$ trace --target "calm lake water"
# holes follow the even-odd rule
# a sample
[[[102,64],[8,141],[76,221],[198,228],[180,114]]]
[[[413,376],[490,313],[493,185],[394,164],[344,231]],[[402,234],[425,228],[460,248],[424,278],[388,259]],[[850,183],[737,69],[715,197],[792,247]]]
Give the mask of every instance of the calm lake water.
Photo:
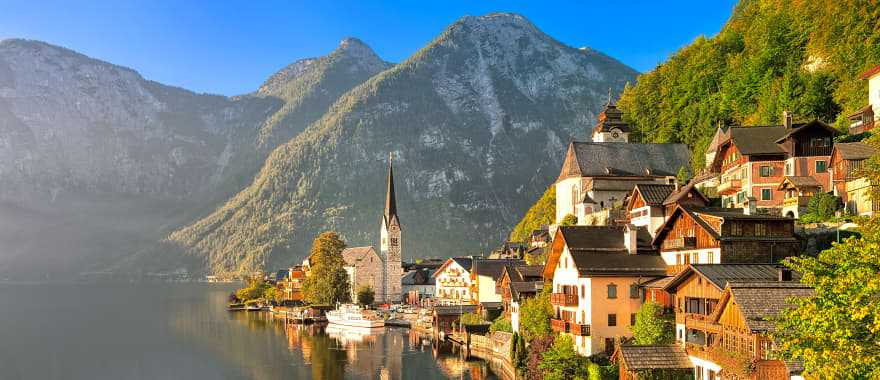
[[[429,338],[402,328],[386,328],[382,332],[365,336],[313,327],[285,325],[261,313],[230,313],[225,311],[226,296],[234,287],[202,284],[25,284],[0,284],[0,379],[359,379],[495,379],[484,362],[463,360],[451,347],[434,345]]]

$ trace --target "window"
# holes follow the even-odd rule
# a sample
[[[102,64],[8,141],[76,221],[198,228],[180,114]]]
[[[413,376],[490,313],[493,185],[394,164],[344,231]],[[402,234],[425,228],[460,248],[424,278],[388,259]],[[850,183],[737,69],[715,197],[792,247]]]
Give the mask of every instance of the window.
[[[825,173],[827,170],[827,165],[826,161],[822,160],[817,160],[815,163],[815,169],[816,173]]]
[[[682,258],[681,254],[676,254],[676,265],[681,265],[682,263]]]
[[[811,141],[811,146],[814,147],[826,147],[830,145],[830,138],[826,137],[822,138],[812,138]]]
[[[390,241],[391,241],[390,245],[394,247],[398,246],[398,238],[391,238]]]
[[[759,224],[755,224],[755,235],[758,236],[767,236],[767,225],[762,223],[757,223]]]
[[[607,287],[607,298],[612,299],[613,299],[617,298],[617,286],[614,284],[609,284]]]
[[[760,167],[759,172],[760,177],[771,177],[773,174],[773,168],[770,166],[765,165]]]
[[[785,175],[790,176],[792,176],[793,175],[792,164],[791,162],[787,162],[785,165]]]
[[[639,289],[638,284],[631,284],[630,287],[630,298],[636,299],[634,298],[639,298],[640,294],[639,293]]]
[[[744,191],[742,192],[737,193],[737,203],[743,203],[746,199],[746,194]]]
[[[631,313],[630,318],[630,325],[635,327],[637,319],[637,314],[635,313]]]
[[[708,259],[707,263],[712,264],[714,264],[714,252],[710,252],[712,251],[708,252]]]
[[[692,254],[691,263],[698,264],[699,264],[698,254],[699,253],[695,252],[693,253]]]
[[[772,200],[772,189],[770,188],[765,188],[761,189],[761,200]]]
[[[585,291],[585,287],[582,283],[581,288],[581,297],[585,297],[586,293]]]
[[[608,325],[609,327],[613,327],[617,325],[617,321],[616,314],[608,314]]]
[[[731,225],[731,235],[736,236],[741,236],[742,234],[742,226],[741,224],[737,222],[733,222]]]

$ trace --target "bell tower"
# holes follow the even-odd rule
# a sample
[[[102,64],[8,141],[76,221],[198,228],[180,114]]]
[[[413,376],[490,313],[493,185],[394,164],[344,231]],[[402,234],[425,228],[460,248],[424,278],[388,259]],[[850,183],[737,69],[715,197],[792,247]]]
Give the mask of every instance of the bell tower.
[[[384,274],[385,288],[383,293],[385,302],[393,303],[401,301],[401,281],[403,274],[401,259],[402,253],[402,232],[400,220],[397,214],[396,195],[394,183],[393,170],[392,155],[389,153],[386,197],[385,208],[382,220],[381,229],[381,256],[384,261]]]
[[[593,129],[591,136],[593,142],[628,142],[628,138],[630,131],[630,126],[622,119],[623,113],[617,107],[610,88],[609,87],[608,100],[606,103],[605,108],[598,116],[598,123]]]

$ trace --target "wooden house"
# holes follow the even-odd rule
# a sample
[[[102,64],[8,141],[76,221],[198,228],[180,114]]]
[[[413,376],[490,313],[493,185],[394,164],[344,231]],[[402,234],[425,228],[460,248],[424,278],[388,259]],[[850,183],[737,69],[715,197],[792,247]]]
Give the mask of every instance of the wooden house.
[[[523,265],[515,266],[511,265],[505,267],[498,284],[498,291],[502,299],[503,315],[508,318],[511,322],[512,327],[515,332],[519,332],[519,310],[521,303],[524,299],[533,297],[542,290],[544,284],[543,275],[543,265]]]
[[[815,195],[823,191],[823,187],[814,177],[808,176],[786,176],[776,189],[784,193],[784,198],[782,206],[781,215],[787,217],[796,219],[806,212],[807,206],[811,198]]]
[[[639,184],[635,186],[627,204],[627,213],[630,224],[646,227],[649,233],[654,236],[657,230],[674,210],[677,205],[683,205],[699,207],[707,206],[709,201],[692,183],[682,187],[676,184]]]
[[[880,205],[870,197],[871,189],[877,184],[873,184],[867,179],[862,177],[858,172],[863,168],[865,161],[879,152],[874,146],[861,142],[836,144],[831,155],[831,168],[834,194],[842,198],[849,212],[856,215],[870,216],[880,209]]]
[[[619,345],[611,359],[619,364],[619,380],[636,380],[669,379],[694,378],[694,366],[691,362],[685,349],[680,345]]]

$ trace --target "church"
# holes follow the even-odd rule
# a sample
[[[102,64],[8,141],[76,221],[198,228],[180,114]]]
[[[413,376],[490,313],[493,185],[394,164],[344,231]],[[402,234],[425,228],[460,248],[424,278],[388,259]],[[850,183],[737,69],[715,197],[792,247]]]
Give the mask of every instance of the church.
[[[402,227],[397,211],[396,194],[395,190],[392,159],[389,154],[385,207],[380,226],[380,249],[377,253],[373,246],[357,247],[346,248],[342,253],[351,286],[352,301],[356,301],[356,292],[365,285],[371,287],[375,293],[375,301],[379,303],[397,303],[402,301],[402,283],[403,271],[401,259],[402,253]]]

